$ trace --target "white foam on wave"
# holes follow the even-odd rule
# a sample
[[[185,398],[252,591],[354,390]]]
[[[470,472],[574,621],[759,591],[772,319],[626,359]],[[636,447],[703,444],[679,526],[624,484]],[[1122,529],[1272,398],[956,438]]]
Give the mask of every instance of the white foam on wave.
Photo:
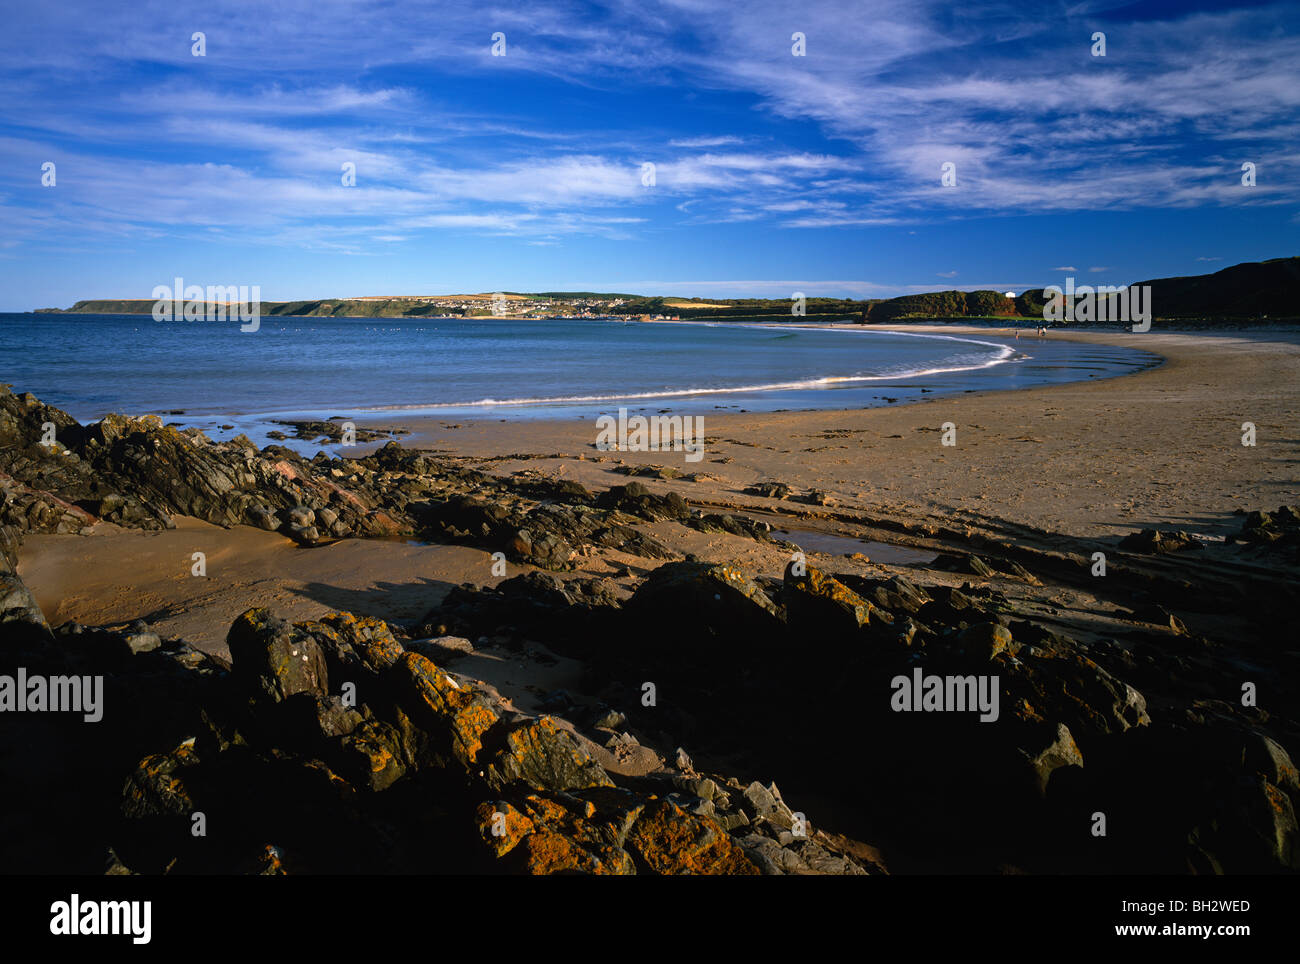
[[[409,404],[356,408],[356,412],[417,412],[472,408],[488,408],[531,405],[550,405],[624,401],[798,390],[815,390],[881,381],[889,381],[943,374],[950,374],[985,369],[1008,362],[1017,356],[1016,350],[1008,345],[949,335],[937,335],[891,331],[858,331],[827,326],[799,325],[798,330],[852,332],[856,334],[885,334],[956,341],[994,348],[998,351],[992,358],[973,364],[905,370],[868,375],[830,375],[791,381],[720,387],[692,387],[627,393],[494,399],[486,398],[468,402]],[[790,325],[739,324],[735,323],[683,323],[711,327],[747,328],[789,331]]]

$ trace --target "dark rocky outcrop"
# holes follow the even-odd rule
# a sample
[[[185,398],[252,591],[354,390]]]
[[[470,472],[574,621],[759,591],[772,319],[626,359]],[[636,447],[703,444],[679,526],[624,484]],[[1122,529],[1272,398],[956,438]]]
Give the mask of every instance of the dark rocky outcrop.
[[[758,874],[761,869],[726,827],[744,827],[749,838],[766,833],[780,852],[781,811],[769,807],[766,820],[750,821],[714,779],[669,771],[621,785],[597,762],[592,744],[555,718],[521,716],[399,641],[384,622],[341,613],[290,625],[263,608],[245,611],[230,628],[230,669],[174,641],[132,646],[130,631],[89,631],[69,625],[50,634],[37,608],[9,609],[10,620],[40,630],[25,641],[11,635],[0,653],[0,671],[97,673],[108,676],[101,722],[95,725],[57,713],[16,716],[19,741],[0,757],[0,774],[10,786],[21,777],[29,793],[6,795],[0,816],[23,836],[6,840],[6,866],[13,870],[100,868],[112,873],[491,872],[565,873]],[[814,846],[820,860],[802,864],[805,873],[862,873],[862,868],[809,826],[788,842]],[[768,856],[788,872],[794,862]],[[220,826],[211,842],[202,829]]]
[[[766,522],[692,510],[681,497],[632,482],[599,493],[534,470],[501,478],[392,443],[361,459],[312,458],[114,415],[85,427],[32,397],[0,391],[0,672],[103,677],[105,714],[98,724],[65,714],[13,714],[0,750],[0,779],[26,790],[0,800],[5,864],[21,871],[204,872],[860,873],[875,866],[844,840],[881,842],[895,870],[1264,873],[1300,870],[1300,785],[1291,753],[1297,744],[1294,558],[1300,515],[1293,506],[1246,514],[1231,543],[1148,529],[1123,539],[1104,586],[1107,630],[1078,635],[1058,617],[1058,591],[1087,579],[1086,550],[1035,553],[934,528],[914,534],[946,544],[932,571],[882,577],[790,563],[781,579],[680,555],[641,526],[678,527],[772,543]],[[102,519],[141,529],[166,528],[176,515],[279,531],[303,545],[354,536],[399,534],[476,546],[533,567],[491,588],[462,584],[410,627],[343,612],[290,624],[265,609],[248,609],[229,628],[229,665],[138,625],[50,627],[16,571],[16,550],[26,532],[80,533]],[[535,643],[585,663],[587,693],[556,691],[538,699],[547,716],[525,715],[453,668],[480,644],[526,654]],[[696,761],[726,760],[728,772],[777,773],[793,799],[816,799],[847,837],[831,837],[784,800],[776,785],[732,778]],[[663,563],[641,577],[614,566],[614,580],[571,573],[576,560],[604,548]],[[190,831],[198,813],[222,826],[220,847]],[[901,687],[941,680],[934,707]],[[1097,813],[1106,817],[1108,836],[1092,835]],[[786,498],[775,486],[751,494]]]

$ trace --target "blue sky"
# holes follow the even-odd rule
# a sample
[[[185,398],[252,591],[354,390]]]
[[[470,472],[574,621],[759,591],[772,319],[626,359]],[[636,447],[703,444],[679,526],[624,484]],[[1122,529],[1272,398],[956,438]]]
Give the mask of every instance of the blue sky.
[[[1076,278],[1118,284],[1300,253],[1300,8],[1295,4],[1192,3],[752,2],[481,3],[277,2],[4,3],[0,66],[0,311],[67,305],[82,297],[148,298],[155,284],[260,284],[264,300],[508,290],[608,290],[722,297],[813,295],[876,297],[947,288],[1017,290]],[[1242,162],[1256,164],[1256,186],[1242,186]],[[1106,33],[1106,57],[1092,56],[1094,32]],[[941,164],[955,164],[956,186],[941,185]],[[192,56],[193,32],[206,34],[206,56]],[[356,186],[342,186],[342,164],[356,164]],[[55,186],[41,186],[44,162],[55,162]],[[806,56],[792,55],[793,33],[805,34]],[[493,33],[505,34],[505,56],[492,56]],[[643,184],[644,164],[654,163],[654,185]]]

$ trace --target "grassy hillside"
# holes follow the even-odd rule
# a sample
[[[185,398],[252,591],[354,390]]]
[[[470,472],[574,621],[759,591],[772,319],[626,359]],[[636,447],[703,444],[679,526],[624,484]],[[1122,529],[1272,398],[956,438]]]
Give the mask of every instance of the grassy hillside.
[[[1198,320],[1277,321],[1300,319],[1300,307],[1295,294],[1300,290],[1300,257],[1288,257],[1259,262],[1242,263],[1211,274],[1135,281],[1134,286],[1151,286],[1152,316],[1159,320]],[[1041,288],[1024,292],[1017,300],[1017,308],[1022,315],[1040,317],[1044,300]]]
[[[1244,317],[1293,318],[1300,317],[1297,295],[1300,291],[1300,256],[1236,265],[1208,275],[1149,280],[1138,283],[1151,286],[1151,295],[1155,316],[1166,318]]]
[[[1136,284],[1150,285],[1153,314],[1156,319],[1290,320],[1300,318],[1294,293],[1300,289],[1300,256],[1236,265],[1211,274],[1148,280]],[[868,300],[806,298],[805,318],[851,317],[868,324],[908,319],[1015,318],[1042,319],[1044,299],[1042,289],[1032,289],[1011,300],[998,291],[944,291]],[[565,306],[580,303],[589,311],[626,317],[665,315],[688,319],[747,320],[752,319],[793,320],[791,299],[733,299],[650,296],[589,292],[505,293],[514,307],[533,306],[543,312],[566,313]],[[360,317],[482,316],[491,314],[490,294],[443,296],[443,302],[460,302],[456,306],[430,304],[427,299],[412,297],[262,302],[263,316]],[[154,301],[141,300],[82,300],[67,311],[74,313],[150,314]]]
[[[870,323],[884,322],[905,318],[1017,317],[1017,303],[1001,292],[987,291],[966,292],[954,290],[903,296],[896,298],[871,302],[866,305],[865,320]]]

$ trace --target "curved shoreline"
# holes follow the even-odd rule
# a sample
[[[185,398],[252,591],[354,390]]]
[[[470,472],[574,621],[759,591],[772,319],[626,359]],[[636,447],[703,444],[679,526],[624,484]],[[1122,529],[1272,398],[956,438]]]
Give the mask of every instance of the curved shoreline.
[[[718,478],[716,483],[696,483],[690,493],[722,486],[733,492],[756,482],[775,480],[824,491],[844,505],[872,506],[879,503],[920,512],[1000,518],[1055,531],[1119,533],[1154,524],[1199,531],[1239,506],[1248,510],[1300,500],[1300,445],[1291,427],[1300,408],[1300,332],[1233,333],[1224,337],[1157,331],[1148,333],[1076,332],[1048,336],[1086,343],[1117,342],[1157,354],[1162,362],[1132,374],[1005,390],[978,390],[883,407],[710,414],[705,422],[708,444],[703,462],[687,464],[674,451],[596,453],[591,420],[563,419],[454,421],[446,418],[385,419],[384,424],[412,431],[401,444],[455,454],[495,472],[540,471],[600,488],[611,484],[610,468],[663,465]],[[947,420],[958,426],[958,446],[941,448],[937,428]],[[1258,447],[1241,446],[1241,424],[1248,420],[1258,425]]]
[[[835,375],[800,381],[726,387],[512,399],[485,399],[469,402],[363,407],[336,406],[321,408],[196,415],[184,424],[214,423],[224,418],[240,422],[239,430],[254,431],[259,424],[271,421],[324,421],[345,411],[349,419],[368,428],[407,428],[411,420],[461,419],[472,422],[500,421],[499,414],[508,414],[510,420],[531,423],[591,418],[605,411],[592,406],[677,400],[684,411],[719,418],[718,408],[695,410],[690,403],[717,398],[720,402],[730,396],[749,413],[855,411],[862,408],[906,405],[921,400],[919,392],[935,398],[965,394],[1045,388],[1094,379],[1112,379],[1142,372],[1164,363],[1160,354],[1132,346],[1112,345],[1131,359],[1127,366],[1118,359],[1110,360],[1105,370],[1060,380],[1043,377],[1026,386],[980,386],[972,382],[948,385],[923,385],[916,380],[975,372],[998,372],[1004,366],[1022,362],[1041,365],[1045,371],[1054,368],[1050,360],[1026,352],[1011,343],[964,338],[950,330],[923,332],[864,328],[850,323],[845,325],[744,325],[767,330],[788,330],[791,326],[811,331],[833,331],[949,340],[997,348],[1001,355],[984,363],[872,375]],[[891,385],[899,397],[875,396],[885,401],[876,405],[812,405],[793,393],[867,389],[875,385]],[[698,322],[667,322],[663,324],[703,324]],[[759,395],[775,396],[760,402]]]
[[[810,331],[834,331],[949,340],[999,349],[999,356],[981,364],[921,369],[870,375],[826,375],[792,381],[713,387],[691,387],[640,392],[541,397],[491,398],[465,401],[354,407],[342,404],[324,408],[245,412],[203,413],[204,418],[232,417],[259,421],[276,418],[324,419],[327,413],[345,409],[362,417],[400,413],[409,417],[482,408],[485,418],[497,407],[560,407],[605,402],[644,401],[819,389],[984,370],[1015,361],[1017,352],[1013,346],[944,334],[924,334],[882,329],[863,329],[859,326],[726,323],[724,327],[784,331],[792,327]],[[682,321],[672,323],[697,327],[723,327],[723,323],[707,321]],[[657,324],[653,322],[634,322],[638,324]]]
[[[1119,345],[1108,332],[1054,331],[1050,337],[1055,340],[1132,349],[1154,357],[1151,362],[1133,370],[1108,372],[1096,378],[1084,378],[1018,387],[970,388],[903,400],[894,405],[862,407],[804,407],[754,411],[707,413],[712,423],[727,420],[751,420],[777,415],[849,415],[885,409],[896,411],[960,395],[980,397],[1021,395],[1040,392],[1058,392],[1070,386],[1136,378],[1173,365],[1176,357],[1155,350],[1150,346]],[[465,405],[424,406],[417,408],[355,409],[357,425],[371,428],[402,429],[410,433],[403,437],[403,444],[416,448],[425,440],[430,423],[444,421],[441,412],[447,409],[469,407]],[[526,420],[493,419],[486,410],[482,416],[465,416],[468,426],[488,426],[502,423],[568,429],[575,427],[573,417],[543,416]],[[871,332],[919,337],[952,337],[954,326],[962,334],[989,333],[985,329],[963,326],[918,324],[922,331],[905,331],[894,328],[874,328]],[[862,326],[849,322],[842,325],[759,325],[749,326],[772,329],[798,327],[810,330],[863,331]],[[322,410],[309,411],[252,413],[238,417],[259,420],[273,416],[323,417]],[[641,321],[640,324],[697,325],[697,321]],[[899,380],[932,374],[920,372],[908,375],[880,376],[881,380]],[[366,454],[385,443],[359,445],[353,450]],[[632,396],[615,396],[607,399],[592,397],[593,401],[614,401]],[[675,392],[663,397],[689,397],[690,392]],[[1010,356],[996,364],[1006,364],[1016,360]],[[1194,337],[1204,337],[1195,332],[1177,332]],[[991,366],[953,371],[982,370]],[[1237,337],[1237,333],[1226,333],[1224,337]],[[544,403],[561,400],[540,400]]]

